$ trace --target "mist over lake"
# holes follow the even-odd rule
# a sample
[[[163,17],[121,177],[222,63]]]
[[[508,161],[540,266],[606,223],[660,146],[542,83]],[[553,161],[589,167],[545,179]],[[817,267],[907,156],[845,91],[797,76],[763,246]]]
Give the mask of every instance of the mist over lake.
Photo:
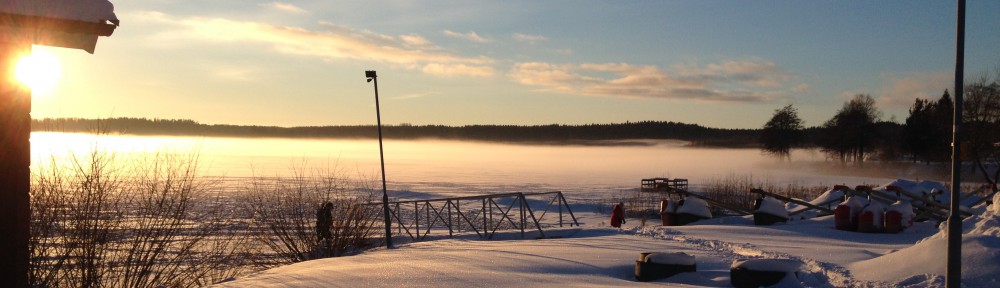
[[[834,165],[826,162],[823,154],[815,150],[795,150],[792,156],[793,163],[785,163],[761,153],[758,149],[709,148],[687,147],[685,142],[664,140],[633,140],[622,142],[599,142],[569,145],[534,145],[444,140],[388,140],[384,142],[386,171],[389,190],[407,190],[432,193],[467,193],[512,192],[556,189],[569,192],[603,192],[637,187],[640,179],[654,177],[687,178],[695,186],[710,179],[736,175],[748,175],[774,183],[795,183],[809,185],[845,184],[850,185],[883,183],[888,178],[907,176],[905,171],[885,171],[881,174],[821,172],[814,167]],[[317,169],[345,169],[352,176],[377,178],[379,169],[378,140],[189,137],[163,136],[101,135],[77,133],[35,132],[32,136],[32,169],[36,168],[40,161],[65,161],[72,154],[83,158],[94,148],[111,153],[120,161],[161,153],[198,156],[201,176],[223,176],[227,178],[289,176],[298,171],[308,174]]]

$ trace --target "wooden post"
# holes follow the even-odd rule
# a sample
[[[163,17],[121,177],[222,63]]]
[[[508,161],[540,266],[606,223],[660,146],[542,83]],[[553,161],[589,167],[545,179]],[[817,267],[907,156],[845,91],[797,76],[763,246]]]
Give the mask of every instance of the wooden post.
[[[29,54],[31,50],[31,42],[10,43],[0,43],[0,64],[2,68],[0,84],[0,282],[9,287],[28,287],[29,267],[30,204],[29,199],[30,175],[30,122],[31,99],[30,90],[16,81],[14,76],[15,66],[20,57]]]

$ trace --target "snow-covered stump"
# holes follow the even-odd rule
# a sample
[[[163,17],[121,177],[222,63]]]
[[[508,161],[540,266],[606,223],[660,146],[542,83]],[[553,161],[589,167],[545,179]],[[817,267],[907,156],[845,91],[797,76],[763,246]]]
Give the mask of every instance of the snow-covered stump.
[[[712,215],[708,203],[704,200],[692,197],[689,197],[679,202],[676,212],[676,225],[681,226],[694,222],[707,219],[711,219]]]
[[[696,264],[694,256],[680,252],[666,253],[652,252],[640,253],[640,258],[636,261],[635,270],[635,276],[638,281],[646,282],[669,277],[680,273],[696,271]]]
[[[801,286],[797,273],[802,264],[796,260],[786,259],[752,259],[750,260],[739,260],[734,262],[731,267],[730,276],[730,281],[733,286],[739,288],[745,287],[750,288],[774,286],[787,287],[792,287]]]
[[[777,223],[786,223],[789,218],[789,214],[783,203],[771,197],[766,197],[755,200],[754,208],[755,208],[753,215],[755,225],[771,225]]]

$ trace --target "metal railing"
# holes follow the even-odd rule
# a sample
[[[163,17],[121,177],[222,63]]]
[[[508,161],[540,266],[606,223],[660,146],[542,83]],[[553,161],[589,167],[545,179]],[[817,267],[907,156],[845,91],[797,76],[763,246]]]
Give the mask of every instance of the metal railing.
[[[492,239],[498,231],[520,230],[521,238],[524,239],[528,230],[537,230],[541,238],[546,238],[544,228],[549,227],[580,226],[565,198],[559,190],[551,192],[527,193],[511,193],[432,199],[389,202],[390,216],[395,235],[405,235],[414,241],[426,240],[430,234],[442,234],[446,231],[449,239],[457,234],[468,235],[475,233],[479,239]],[[545,218],[551,212],[555,215],[558,219]],[[381,203],[369,203],[366,205],[381,205]],[[568,215],[568,219],[563,215]]]

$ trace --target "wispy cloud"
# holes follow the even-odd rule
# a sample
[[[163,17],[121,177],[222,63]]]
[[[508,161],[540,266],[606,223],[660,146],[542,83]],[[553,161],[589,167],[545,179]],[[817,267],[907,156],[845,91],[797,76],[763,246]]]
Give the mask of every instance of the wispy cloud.
[[[678,66],[668,73],[655,66],[614,63],[555,64],[539,62],[517,63],[509,74],[514,81],[531,86],[540,86],[542,91],[579,95],[667,99],[685,99],[720,102],[764,102],[779,98],[786,94],[783,88],[792,76],[769,61],[756,59],[743,61],[731,61],[699,67],[693,66]]]
[[[389,97],[392,99],[397,100],[406,100],[422,98],[434,95],[437,95],[441,93],[437,92],[425,92],[423,93],[417,93],[407,94],[393,97]]]
[[[940,71],[938,72],[915,72],[902,75],[884,75],[881,93],[877,100],[879,104],[885,107],[909,107],[914,103],[916,98],[936,100],[941,96],[945,89],[950,88],[953,75],[948,71]]]
[[[517,41],[524,42],[536,42],[546,40],[547,38],[543,36],[539,35],[533,35],[518,33],[514,33],[512,36],[513,39]]]
[[[320,23],[325,30],[311,30],[299,27],[285,26],[256,22],[240,21],[221,18],[186,17],[171,17],[165,14],[156,12],[147,12],[143,17],[148,21],[156,21],[166,25],[173,25],[178,29],[164,32],[170,41],[175,41],[180,37],[202,41],[229,43],[252,43],[268,45],[276,51],[282,53],[330,59],[345,59],[395,64],[407,69],[419,70],[429,74],[440,75],[490,76],[494,73],[494,60],[484,56],[472,57],[420,49],[431,44],[427,39],[415,34],[395,36],[357,29],[332,23]]]
[[[307,11],[295,5],[289,3],[279,2],[272,2],[268,3],[263,3],[258,5],[285,12],[296,13],[307,13]]]
[[[486,43],[493,42],[493,40],[482,36],[473,31],[466,33],[462,33],[456,32],[449,30],[443,30],[444,35],[455,38],[462,39],[478,43]]]

